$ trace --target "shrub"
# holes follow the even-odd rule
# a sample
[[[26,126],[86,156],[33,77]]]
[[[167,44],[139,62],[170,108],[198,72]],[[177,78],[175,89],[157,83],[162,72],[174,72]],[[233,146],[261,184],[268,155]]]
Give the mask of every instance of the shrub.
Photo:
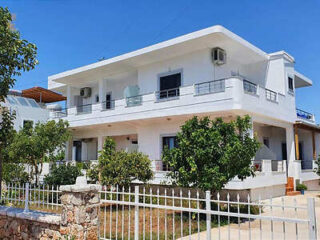
[[[86,174],[90,181],[90,182],[95,183],[97,183],[99,180],[99,166],[96,164],[91,164],[88,169]]]
[[[104,144],[104,148],[101,152],[99,159],[99,164],[98,168],[100,176],[99,175],[99,180],[102,184],[107,185],[118,185],[121,187],[129,187],[133,180],[138,180],[144,183],[148,181],[153,178],[153,173],[151,167],[151,162],[147,155],[142,153],[138,152],[129,153],[122,150],[120,151],[116,151],[116,144],[112,138],[107,138]]]
[[[57,166],[58,165],[53,165],[49,174],[45,176],[44,181],[45,184],[58,186],[59,185],[66,185],[75,184],[77,176],[82,176],[81,170],[76,166],[74,166],[69,163],[61,165]]]
[[[297,191],[306,190],[307,190],[307,186],[303,184],[297,184],[296,189]]]
[[[9,163],[5,163],[3,166],[3,180],[6,184],[7,183],[13,182],[23,184],[29,181],[29,176],[24,167],[23,164]]]

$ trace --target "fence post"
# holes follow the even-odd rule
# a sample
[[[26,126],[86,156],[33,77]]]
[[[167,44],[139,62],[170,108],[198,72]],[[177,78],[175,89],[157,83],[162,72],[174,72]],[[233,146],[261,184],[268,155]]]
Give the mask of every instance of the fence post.
[[[207,213],[206,218],[207,237],[206,238],[207,240],[211,240],[211,213]],[[207,211],[211,211],[211,196],[210,191],[206,191],[206,209]]]
[[[63,239],[69,238],[73,238],[80,240],[95,240],[99,239],[99,220],[100,198],[99,191],[101,190],[101,186],[93,184],[87,184],[86,178],[83,176],[77,177],[75,185],[65,185],[60,187],[62,194],[61,198],[62,210],[60,225],[60,233]]]
[[[317,238],[317,233],[315,209],[315,202],[314,198],[308,198],[308,209],[309,227],[309,239],[312,240],[316,240]]]
[[[29,205],[28,207],[29,203],[29,183],[26,183],[25,196],[25,205],[24,212],[28,212],[29,210]]]
[[[139,240],[139,204],[138,206],[139,202],[139,186],[135,186],[135,223],[134,234],[134,238],[135,240]]]

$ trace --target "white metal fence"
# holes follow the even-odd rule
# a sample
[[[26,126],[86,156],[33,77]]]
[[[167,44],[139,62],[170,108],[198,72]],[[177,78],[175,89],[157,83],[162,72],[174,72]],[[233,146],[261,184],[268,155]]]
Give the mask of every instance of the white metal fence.
[[[109,188],[104,186],[101,192],[100,239],[158,239],[231,239],[317,239],[315,208],[314,198],[309,198],[306,204],[299,205],[295,198],[286,199],[280,198],[255,202],[251,202],[249,196],[243,199],[238,195],[233,196],[216,194],[194,192],[179,190],[156,189],[156,191],[136,186],[134,191],[121,189],[117,187]]]
[[[195,239],[199,240],[222,239],[252,240],[257,239],[309,239],[313,240],[317,239],[317,233],[315,209],[315,200],[311,197],[304,203],[298,202],[296,198],[274,198],[252,202],[249,196],[241,196],[237,194],[212,194],[208,191],[204,193],[193,190],[159,188],[155,189],[137,186],[133,189],[126,190],[118,187],[109,187],[103,186],[100,192],[101,203],[99,216],[100,228],[100,239],[149,239]],[[58,212],[62,210],[60,199],[61,192],[58,187],[42,185],[37,186],[26,184],[22,185],[16,184],[8,184],[3,190],[1,200],[2,204],[29,209]]]
[[[27,211],[29,209],[42,210],[44,211],[49,210],[54,211],[58,210],[61,205],[60,199],[61,191],[59,190],[59,186],[51,186],[42,184],[42,185],[29,184],[29,183],[24,184],[14,183],[9,183],[2,189],[2,193],[0,199],[1,204],[3,204],[16,207],[23,208]]]

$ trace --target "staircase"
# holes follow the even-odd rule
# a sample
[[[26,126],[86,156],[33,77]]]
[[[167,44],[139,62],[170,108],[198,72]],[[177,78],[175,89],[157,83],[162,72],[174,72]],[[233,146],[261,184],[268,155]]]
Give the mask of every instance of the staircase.
[[[300,192],[298,191],[294,191],[294,178],[292,177],[288,177],[287,179],[286,190],[286,194],[287,196],[291,196],[300,195]]]

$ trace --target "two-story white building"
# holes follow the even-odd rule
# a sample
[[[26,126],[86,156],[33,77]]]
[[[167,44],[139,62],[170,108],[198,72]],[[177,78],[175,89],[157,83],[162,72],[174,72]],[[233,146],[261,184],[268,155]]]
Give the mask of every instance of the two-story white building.
[[[98,153],[102,148],[105,136],[110,136],[115,139],[118,147],[129,151],[138,150],[148,155],[152,159],[156,177],[153,182],[158,183],[164,178],[167,168],[162,164],[161,155],[164,146],[174,147],[174,140],[180,126],[194,115],[200,116],[221,117],[227,121],[239,115],[249,114],[253,121],[253,132],[264,145],[257,154],[254,163],[258,170],[256,177],[242,181],[235,179],[225,187],[230,190],[248,190],[254,193],[261,192],[276,195],[284,194],[288,176],[307,183],[310,187],[318,178],[313,171],[314,161],[320,150],[320,132],[313,115],[296,109],[295,94],[297,88],[311,86],[313,82],[296,71],[294,58],[284,51],[268,54],[221,26],[211,27],[112,58],[48,77],[48,89],[61,92],[67,99],[67,111],[62,113],[58,112],[53,117],[67,119],[72,130],[73,139],[68,143],[66,160],[84,161],[97,159]]]

